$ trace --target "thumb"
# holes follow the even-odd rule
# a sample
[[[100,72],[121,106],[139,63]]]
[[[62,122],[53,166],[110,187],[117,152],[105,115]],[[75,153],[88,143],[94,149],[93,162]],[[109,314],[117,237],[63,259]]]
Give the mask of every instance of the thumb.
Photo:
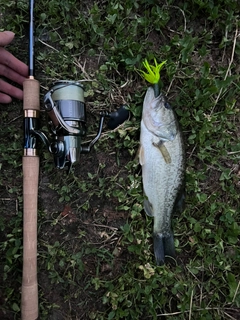
[[[13,39],[15,35],[13,32],[9,31],[3,31],[5,32],[0,32],[0,46],[5,46],[9,44]]]

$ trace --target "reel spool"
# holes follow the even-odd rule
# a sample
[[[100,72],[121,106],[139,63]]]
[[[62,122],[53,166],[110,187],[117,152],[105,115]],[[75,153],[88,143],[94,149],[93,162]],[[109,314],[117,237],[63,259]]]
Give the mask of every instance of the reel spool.
[[[81,153],[88,153],[100,137],[103,127],[104,118],[108,116],[109,120],[108,125],[110,129],[114,129],[126,120],[129,116],[129,112],[124,105],[122,106],[115,112],[110,113],[106,112],[101,112],[99,126],[97,134],[93,140],[87,145],[81,143],[83,138],[86,134],[86,108],[84,98],[84,89],[82,84],[77,81],[62,80],[54,83],[52,89],[44,96],[44,105],[50,120],[49,125],[53,139],[50,143],[45,134],[40,131],[34,132],[40,137],[54,157],[55,166],[60,169],[68,167],[68,171],[74,163],[79,162]]]

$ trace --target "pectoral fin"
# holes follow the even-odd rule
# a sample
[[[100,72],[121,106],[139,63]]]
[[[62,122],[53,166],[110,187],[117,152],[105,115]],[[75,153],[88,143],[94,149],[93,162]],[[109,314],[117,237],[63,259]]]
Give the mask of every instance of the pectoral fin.
[[[148,199],[144,199],[144,209],[147,215],[152,217],[154,216],[152,204],[150,203]]]
[[[139,152],[139,161],[140,165],[143,165],[145,163],[144,158],[144,148],[141,146],[140,145]]]
[[[158,143],[154,143],[153,141],[153,146],[157,147],[161,153],[164,159],[167,164],[171,163],[171,157],[165,145],[164,146],[164,142],[160,140]]]

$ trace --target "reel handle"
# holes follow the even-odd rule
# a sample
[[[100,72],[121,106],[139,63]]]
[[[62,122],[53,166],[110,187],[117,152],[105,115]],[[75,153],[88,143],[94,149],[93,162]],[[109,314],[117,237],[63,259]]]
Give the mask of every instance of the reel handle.
[[[129,111],[127,110],[125,105],[123,105],[116,111],[109,114],[108,115],[108,116],[110,119],[107,124],[108,128],[112,130],[116,128],[129,118]]]

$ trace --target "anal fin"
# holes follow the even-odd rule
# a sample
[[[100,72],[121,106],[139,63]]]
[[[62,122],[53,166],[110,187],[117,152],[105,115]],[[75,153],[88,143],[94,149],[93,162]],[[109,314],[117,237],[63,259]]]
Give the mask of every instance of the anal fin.
[[[174,211],[178,213],[182,213],[184,211],[185,205],[185,193],[183,192],[179,194],[176,200],[174,207]]]

